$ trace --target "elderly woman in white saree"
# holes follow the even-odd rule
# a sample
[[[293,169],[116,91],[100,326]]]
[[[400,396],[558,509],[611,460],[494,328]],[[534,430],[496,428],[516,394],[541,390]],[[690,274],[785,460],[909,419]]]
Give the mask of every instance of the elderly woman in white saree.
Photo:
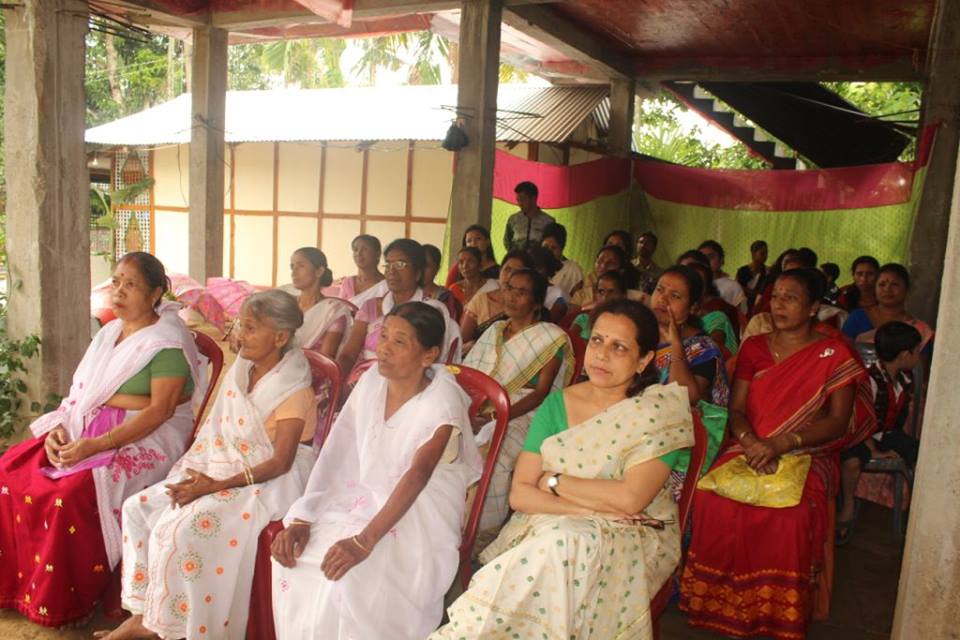
[[[464,359],[464,365],[475,368],[497,380],[509,394],[511,402],[510,423],[498,457],[480,519],[481,542],[489,541],[509,515],[508,497],[513,470],[535,410],[551,391],[556,391],[569,383],[573,370],[573,352],[567,334],[557,325],[539,320],[548,284],[543,275],[531,269],[521,269],[513,272],[503,289],[503,297],[507,319],[496,322],[482,335]],[[478,433],[478,443],[488,442],[493,425],[491,421]]]
[[[294,297],[274,289],[252,295],[241,308],[240,355],[226,375],[212,411],[203,424],[193,445],[172,469],[166,480],[130,497],[123,505],[123,546],[122,605],[134,615],[114,631],[97,634],[111,640],[146,637],[223,639],[244,638],[258,536],[265,525],[282,516],[302,491],[316,456],[311,443],[317,419],[309,365],[301,349],[291,347],[293,334],[303,319]]]
[[[474,577],[469,588],[448,610],[450,622],[430,637],[434,640],[514,637],[564,639],[652,638],[649,602],[673,572],[680,558],[680,532],[677,525],[677,509],[669,490],[669,472],[680,449],[693,445],[693,426],[686,390],[677,384],[659,385],[652,363],[659,334],[655,317],[639,303],[620,299],[599,308],[584,362],[590,380],[551,394],[538,411],[517,464],[509,501],[516,512],[497,538],[480,556],[485,565]]]
[[[324,253],[315,247],[301,247],[292,254],[290,264],[292,286],[283,289],[298,299],[299,306],[303,314],[303,324],[295,333],[296,343],[302,348],[319,352],[331,359],[335,359],[345,336],[350,332],[352,324],[352,309],[343,299],[325,297],[322,290],[331,285],[333,276]]]
[[[93,613],[121,556],[120,507],[126,497],[163,478],[188,445],[194,412],[205,392],[205,368],[189,331],[177,314],[178,304],[161,301],[168,284],[162,263],[149,253],[135,252],[121,258],[111,280],[111,304],[118,318],[101,328],[76,368],[69,394],[56,410],[38,418],[30,427],[33,437],[8,449],[0,461],[0,607],[16,609],[37,624],[54,627],[79,621]]]
[[[440,311],[421,302],[410,302],[395,307],[386,318],[377,351],[378,363],[361,377],[338,418],[311,475],[305,495],[293,505],[284,521],[286,527],[273,541],[273,603],[277,637],[286,640],[314,638],[326,640],[421,640],[441,622],[444,595],[456,575],[467,488],[480,477],[481,461],[474,442],[467,411],[469,400],[452,375],[437,362],[445,324]]]

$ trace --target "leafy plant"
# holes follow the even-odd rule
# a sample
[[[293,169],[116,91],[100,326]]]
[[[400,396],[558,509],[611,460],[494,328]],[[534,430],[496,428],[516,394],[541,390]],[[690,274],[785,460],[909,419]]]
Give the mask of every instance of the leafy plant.
[[[37,335],[31,335],[19,340],[10,339],[6,329],[7,300],[5,295],[0,294],[0,439],[8,438],[18,431],[24,418],[24,404],[28,388],[24,379],[27,369],[27,363],[39,353],[41,340]],[[31,414],[35,415],[55,409],[61,399],[57,395],[50,394],[44,403],[32,402],[29,408]]]
[[[97,216],[94,223],[98,227],[117,229],[117,222],[113,214],[113,206],[131,203],[138,197],[150,189],[154,182],[154,178],[148,177],[143,180],[116,190],[106,192],[96,188],[90,187],[90,198],[91,214]]]

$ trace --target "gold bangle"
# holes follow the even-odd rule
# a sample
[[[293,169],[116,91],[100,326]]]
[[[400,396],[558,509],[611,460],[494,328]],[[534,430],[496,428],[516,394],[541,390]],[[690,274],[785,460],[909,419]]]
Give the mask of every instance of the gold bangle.
[[[296,520],[295,520],[290,523],[287,527],[288,528],[296,526],[308,526],[308,527],[312,525],[312,523]]]
[[[106,431],[106,433],[107,439],[111,449],[116,449],[117,447],[114,440],[113,435],[113,429]]]
[[[357,535],[353,535],[351,539],[365,554],[369,554],[370,550],[363,545],[359,540]]]
[[[803,440],[800,434],[794,433],[789,434],[794,438],[795,446],[798,449],[803,447]]]

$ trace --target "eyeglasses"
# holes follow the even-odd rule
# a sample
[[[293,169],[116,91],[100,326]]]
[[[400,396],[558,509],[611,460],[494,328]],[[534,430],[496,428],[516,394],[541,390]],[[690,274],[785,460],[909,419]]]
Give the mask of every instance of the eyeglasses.
[[[410,264],[409,262],[401,260],[397,260],[395,261],[387,262],[382,265],[382,268],[385,273],[388,273],[392,271],[400,271],[406,269]]]
[[[505,290],[507,293],[511,293],[523,296],[527,296],[532,295],[532,291],[530,289],[526,289],[512,286],[509,283],[505,285]]]

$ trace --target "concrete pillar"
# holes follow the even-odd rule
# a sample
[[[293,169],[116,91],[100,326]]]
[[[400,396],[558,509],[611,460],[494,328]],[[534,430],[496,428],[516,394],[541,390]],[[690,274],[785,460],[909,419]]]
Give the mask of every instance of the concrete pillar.
[[[449,239],[448,256],[459,246],[466,228],[472,224],[481,224],[489,228],[491,223],[493,173],[496,139],[497,98],[499,74],[500,27],[502,15],[502,0],[463,0],[460,19],[458,107],[464,115],[463,126],[469,141],[468,146],[458,152],[452,191],[452,209]],[[500,239],[492,238],[498,256],[503,254]]]
[[[938,0],[933,35],[927,62],[928,75],[923,98],[922,120],[923,124],[940,123],[932,153],[911,237],[910,258],[912,289],[909,305],[915,315],[927,321],[935,321],[937,314],[941,276],[957,159],[957,148],[960,141],[960,0]]]
[[[623,157],[628,157],[632,149],[632,141],[636,91],[637,87],[635,79],[630,78],[611,80],[610,97],[610,120],[607,144],[608,152],[612,155]]]
[[[892,637],[896,640],[912,640],[920,638],[960,639],[960,629],[957,625],[957,612],[960,607],[960,515],[960,462],[956,454],[960,449],[960,395],[956,391],[955,354],[960,348],[960,316],[956,312],[960,304],[960,177],[953,188],[946,245],[946,261],[935,272],[942,274],[940,310],[936,343],[924,416],[918,467],[913,489],[907,538],[903,558]],[[954,145],[953,154],[956,162],[958,150]]]
[[[202,284],[206,278],[223,274],[225,148],[224,143],[226,89],[227,85],[227,31],[214,28],[198,28],[193,30],[193,52],[191,63],[192,130],[190,152],[189,271],[191,277]]]
[[[66,394],[74,371],[90,340],[90,282],[89,181],[84,143],[85,119],[84,71],[88,10],[85,0],[24,0],[6,11],[5,159],[7,184],[8,332],[15,340],[36,333],[42,341],[39,359],[31,361],[27,382],[32,399],[44,399],[48,393]]]

